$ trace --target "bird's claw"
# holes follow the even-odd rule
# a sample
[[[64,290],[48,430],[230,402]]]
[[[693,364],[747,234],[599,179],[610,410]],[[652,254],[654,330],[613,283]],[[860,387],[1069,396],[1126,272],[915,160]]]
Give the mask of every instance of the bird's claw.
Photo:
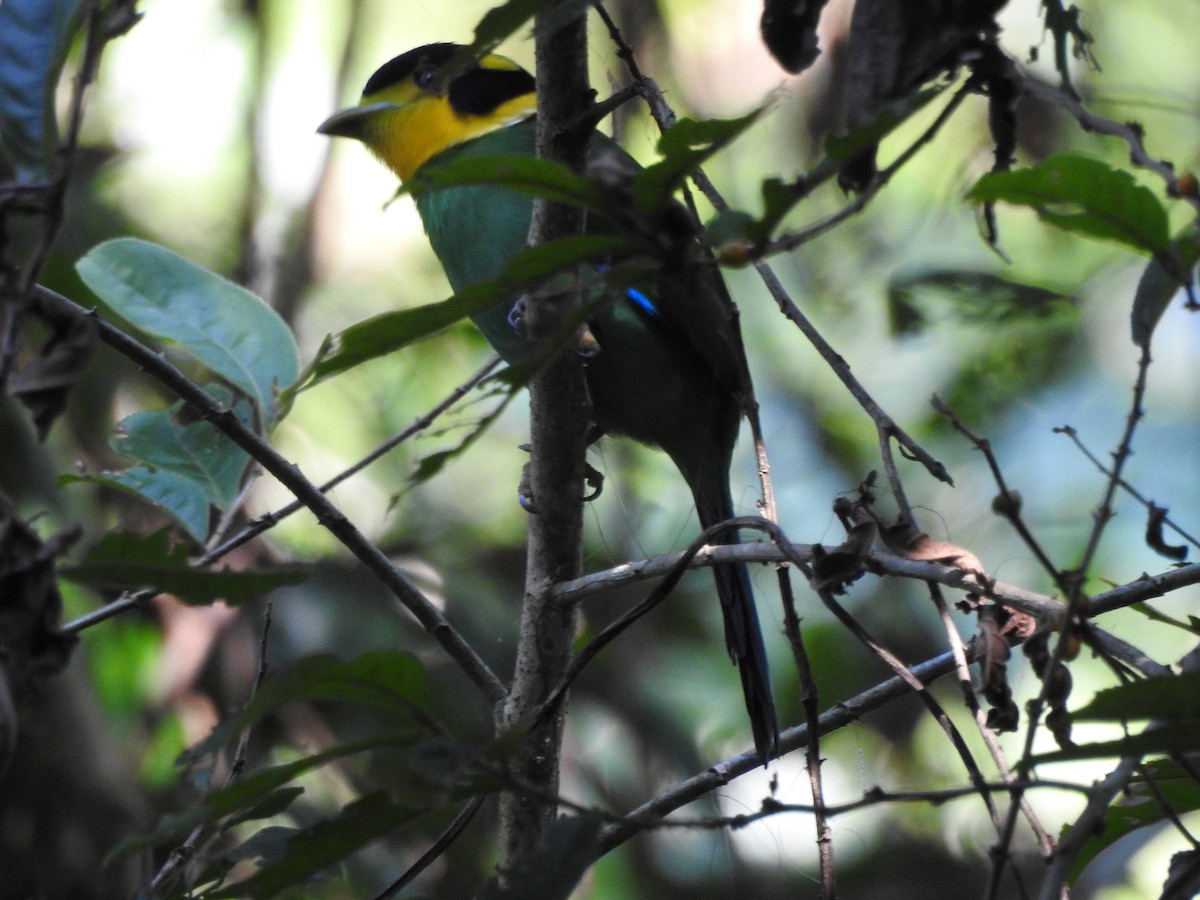
[[[525,314],[525,302],[523,297],[518,299],[510,310],[507,316],[507,322],[516,332],[523,333],[523,325]]]
[[[518,488],[518,502],[528,513],[537,515],[539,511],[534,502],[531,474],[531,462],[526,462],[523,466]],[[604,475],[589,463],[585,463],[585,482],[590,490],[583,498],[583,502],[591,502],[600,496],[603,490]],[[531,444],[520,444],[518,448],[526,452],[531,452]]]
[[[590,328],[586,325],[577,333],[574,349],[579,356],[585,359],[591,359],[596,357],[601,351],[601,345]]]
[[[535,515],[539,512],[534,503],[532,487],[531,468],[531,461],[524,463],[518,487],[518,502],[526,512]],[[519,445],[519,449],[530,454],[532,449],[529,443]]]
[[[604,475],[590,464],[585,463],[585,482],[592,491],[583,497],[583,502],[590,502],[598,498],[603,491]]]

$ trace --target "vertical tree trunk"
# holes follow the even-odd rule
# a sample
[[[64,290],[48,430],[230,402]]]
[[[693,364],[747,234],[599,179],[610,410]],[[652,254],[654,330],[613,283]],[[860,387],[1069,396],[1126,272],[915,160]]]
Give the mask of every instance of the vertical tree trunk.
[[[525,594],[512,690],[497,716],[498,731],[520,728],[562,676],[568,664],[576,626],[575,610],[557,605],[546,594],[555,582],[579,576],[581,564],[582,492],[589,406],[581,359],[567,347],[530,383],[532,452],[531,485],[537,513],[530,516]],[[587,135],[565,129],[590,103],[587,73],[586,18],[582,14],[552,31],[545,27],[542,14],[537,26],[538,153],[580,169],[586,157]],[[531,790],[510,790],[501,797],[501,870],[541,848],[557,810],[545,799],[557,794],[564,713],[557,715],[529,732],[513,762],[512,775]],[[526,329],[534,344],[556,334],[581,302],[576,278],[572,287],[539,293],[527,298]],[[529,241],[539,243],[583,232],[585,218],[581,209],[536,201]]]

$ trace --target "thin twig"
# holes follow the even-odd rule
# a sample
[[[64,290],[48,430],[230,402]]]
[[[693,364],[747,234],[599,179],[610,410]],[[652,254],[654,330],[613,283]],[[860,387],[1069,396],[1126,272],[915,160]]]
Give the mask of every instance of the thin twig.
[[[988,440],[974,434],[936,394],[931,401],[934,410],[947,419],[953,428],[969,440],[978,451],[982,453],[1000,493],[1000,500],[995,507],[997,512],[1007,520],[1037,559],[1039,563],[1055,582],[1061,592],[1067,594],[1072,587],[1061,569],[1055,565],[1022,518],[1015,494],[1009,487]]]
[[[1101,503],[1094,514],[1095,523],[1089,535],[1087,544],[1077,569],[1078,577],[1074,591],[1067,596],[1072,605],[1076,604],[1082,594],[1083,580],[1099,547],[1100,540],[1107,524],[1115,514],[1112,506],[1125,464],[1132,454],[1132,445],[1137,426],[1146,413],[1143,406],[1149,370],[1152,360],[1148,342],[1142,347],[1133,392],[1133,398],[1126,420],[1126,425],[1120,441],[1113,455],[1113,465]]]
[[[930,561],[918,560],[875,552],[864,560],[866,570],[877,575],[890,575],[922,581],[933,581],[952,588],[979,595],[1030,614],[1039,620],[1057,625],[1065,607],[1060,600],[1013,585],[992,580],[983,574]],[[627,563],[556,585],[553,594],[557,601],[580,603],[596,594],[644,580],[666,576],[678,565],[684,553],[673,553]],[[735,545],[708,545],[694,555],[692,566],[703,567],[732,562],[778,563],[789,561],[805,566],[813,559],[813,545],[757,542]],[[1134,582],[1119,589],[1122,606],[1164,594],[1200,580],[1200,563]],[[739,517],[729,521],[745,528],[765,530],[772,525],[759,517]],[[1096,596],[1096,600],[1106,603],[1111,591]]]
[[[1019,77],[1019,86],[1022,92],[1045,103],[1058,106],[1074,118],[1085,132],[1115,137],[1125,142],[1130,152],[1130,162],[1155,174],[1164,182],[1168,196],[1180,197],[1175,169],[1170,162],[1153,157],[1145,147],[1143,129],[1135,123],[1118,122],[1096,114],[1087,109],[1077,98],[1064,91],[1030,76]],[[1186,194],[1182,197],[1200,213],[1200,198],[1193,194]]]
[[[208,823],[202,823],[195,826],[184,841],[172,850],[161,867],[151,880],[147,890],[149,897],[156,897],[168,881],[176,877],[178,871],[193,855],[201,839],[208,830]],[[258,693],[267,673],[267,654],[272,618],[272,605],[268,600],[265,609],[259,644],[259,663],[255,679],[246,703],[250,703]],[[244,768],[249,744],[251,728],[247,726],[240,735],[232,762],[223,784],[223,788],[229,787],[240,775]]]
[[[1083,455],[1092,463],[1104,477],[1111,480],[1115,474],[1097,458],[1083,442],[1075,428],[1069,425],[1054,428],[1054,433],[1066,435]],[[1119,487],[1150,511],[1156,508],[1156,504],[1145,497],[1124,479],[1118,476],[1115,481]],[[1170,528],[1177,534],[1195,547],[1200,548],[1200,538],[1195,537],[1168,516],[1164,515],[1161,523]]]
[[[411,883],[431,864],[440,857],[473,819],[487,798],[486,794],[481,793],[471,798],[449,826],[425,852],[400,876],[374,897],[374,900],[386,900],[393,897]]]
[[[124,592],[116,600],[80,617],[62,625],[60,631],[67,634],[76,634],[86,629],[130,610],[144,608],[148,601],[160,593],[157,589],[145,589],[141,590]]]
[[[1114,514],[1112,504],[1125,463],[1132,453],[1132,443],[1137,426],[1144,414],[1143,402],[1151,358],[1149,342],[1143,345],[1133,392],[1133,398],[1123,433],[1115,451],[1113,467],[1100,504],[1093,514],[1094,523],[1079,563],[1074,571],[1067,573],[1069,589],[1065,614],[1059,628],[1059,635],[1051,650],[1047,671],[1054,671],[1067,655],[1070,635],[1077,617],[1091,613],[1092,605],[1082,588],[1107,524]],[[1021,759],[1031,758],[1036,734],[1050,689],[1049,678],[1042,685],[1038,694],[1028,705],[1027,726]],[[1010,848],[1016,824],[1016,803],[1010,809],[998,848]],[[999,861],[1002,854],[997,852],[994,857],[988,900],[998,896],[1000,884]]]
[[[500,356],[494,356],[473,375],[458,386],[445,398],[406,427],[337,475],[320,485],[318,489],[323,493],[327,493],[353,475],[358,473],[408,439],[426,429],[444,413],[481,382],[501,361]],[[208,565],[271,528],[287,517],[305,507],[300,501],[295,501],[279,509],[259,516],[256,520],[215,548],[207,552],[195,562],[197,566]]]
[[[645,828],[644,823],[656,820],[720,788],[739,776],[761,767],[761,757],[755,748],[751,748],[663,791],[655,797],[633,810],[618,823],[603,829],[600,842],[602,852],[608,852]],[[820,716],[818,726],[823,736],[854,722],[863,716],[910,692],[912,688],[908,681],[897,676],[887,679],[874,687],[828,710]],[[910,668],[909,672],[924,685],[954,670],[954,662],[952,656],[947,653]],[[784,753],[808,746],[808,723],[785,730],[779,738]]]
[[[801,631],[801,620],[798,614],[790,580],[781,579],[782,598],[784,613],[784,630],[793,653],[808,732],[805,763],[813,802],[815,828],[823,896],[830,899],[836,897],[837,890],[831,825],[825,802],[823,780],[821,772],[819,693]],[[811,578],[811,572],[806,570],[805,575]]]
[[[946,734],[964,766],[971,781],[979,787],[979,793],[990,814],[999,823],[999,817],[991,794],[986,787],[987,783],[961,733],[951,720],[945,710],[924,685],[898,658],[874,639],[837,601],[831,591],[823,589],[817,592],[823,603],[848,630],[901,678],[907,682]]]

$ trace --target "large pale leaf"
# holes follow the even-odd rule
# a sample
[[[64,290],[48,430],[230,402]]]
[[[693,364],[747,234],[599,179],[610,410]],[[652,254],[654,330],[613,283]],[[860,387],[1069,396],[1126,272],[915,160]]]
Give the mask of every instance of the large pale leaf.
[[[252,400],[268,427],[282,415],[276,400],[277,393],[295,382],[299,374],[299,354],[290,330],[277,313],[249,291],[159,246],[132,238],[118,238],[97,246],[77,263],[78,274],[100,299],[123,318],[151,336],[180,347]]]
[[[199,543],[207,537],[213,509],[226,510],[235,500],[250,457],[210,423],[204,421],[182,422],[178,416],[183,408],[181,404],[169,410],[136,413],[122,421],[112,442],[115,450],[138,463],[128,469],[84,476],[64,476],[65,481],[84,480],[107,484],[135,493],[168,513]]]

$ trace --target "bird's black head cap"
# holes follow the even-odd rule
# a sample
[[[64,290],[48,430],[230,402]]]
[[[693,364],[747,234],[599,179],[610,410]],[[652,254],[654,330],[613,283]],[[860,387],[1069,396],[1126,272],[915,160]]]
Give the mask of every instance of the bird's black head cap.
[[[474,62],[451,79],[444,92],[453,110],[463,115],[486,115],[507,101],[535,91],[535,79],[530,73],[519,67],[501,67],[488,65],[488,60],[501,58],[484,56],[481,62]],[[464,49],[462,45],[451,43],[436,43],[416,48],[394,58],[379,68],[371,77],[364,88],[363,96],[368,97],[402,81],[411,79],[423,90],[435,90],[438,70]]]

